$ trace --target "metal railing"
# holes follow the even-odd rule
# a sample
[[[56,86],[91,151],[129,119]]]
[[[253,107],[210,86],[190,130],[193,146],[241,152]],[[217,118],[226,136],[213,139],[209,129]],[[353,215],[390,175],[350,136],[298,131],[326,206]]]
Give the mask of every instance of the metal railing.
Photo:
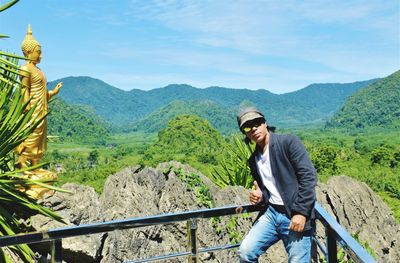
[[[30,244],[35,243],[50,242],[51,261],[55,263],[61,263],[63,258],[62,255],[62,239],[67,238],[114,231],[119,230],[143,227],[155,225],[187,221],[188,241],[188,250],[184,252],[175,253],[148,258],[129,261],[124,262],[131,263],[147,262],[171,258],[186,256],[188,257],[188,262],[198,262],[198,255],[202,253],[234,248],[238,247],[241,244],[228,244],[223,246],[199,248],[197,241],[197,220],[201,218],[208,218],[232,215],[236,214],[236,209],[241,206],[228,206],[226,207],[216,208],[176,213],[121,220],[116,220],[108,222],[97,223],[53,229],[45,232],[38,232],[0,237],[0,247],[6,247],[21,244]],[[318,220],[324,225],[326,236],[324,242],[314,238],[314,248],[317,247],[324,253],[328,263],[337,262],[337,243],[341,246],[353,261],[358,262],[375,262],[374,258],[341,226],[336,221],[320,204],[316,203],[315,207]],[[243,212],[254,212],[259,211],[260,207],[251,205],[243,205]]]
[[[328,263],[337,262],[337,245],[338,243],[354,262],[366,262],[364,263],[376,262],[374,258],[341,226],[319,203],[315,203],[315,208],[318,220],[324,225],[325,229],[326,241],[324,246],[316,239],[314,239],[318,246],[324,253]]]

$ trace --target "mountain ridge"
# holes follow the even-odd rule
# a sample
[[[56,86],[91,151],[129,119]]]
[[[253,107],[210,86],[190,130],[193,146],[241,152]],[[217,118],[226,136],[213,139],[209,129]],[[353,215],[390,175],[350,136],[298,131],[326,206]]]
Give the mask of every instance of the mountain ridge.
[[[267,90],[230,89],[214,86],[202,89],[185,84],[172,84],[162,88],[158,88],[147,91],[136,89],[128,91],[123,91],[100,80],[89,77],[69,77],[49,83],[49,87],[62,80],[64,85],[60,92],[60,97],[69,104],[83,104],[92,107],[98,115],[114,125],[122,127],[146,118],[152,113],[156,112],[175,100],[188,101],[213,101],[234,112],[243,104],[255,105],[266,114],[268,121],[275,125],[286,126],[315,123],[324,123],[342,105],[346,98],[356,91],[376,81],[377,79],[344,84],[340,83],[313,84],[297,91],[283,94],[275,94]]]
[[[125,127],[126,131],[133,131],[138,130],[152,132],[156,132],[166,127],[169,121],[176,116],[184,114],[196,115],[204,119],[207,119],[212,125],[214,127],[222,133],[227,134],[236,128],[235,113],[232,109],[225,107],[214,101],[207,100],[195,101],[189,101],[175,100],[151,113],[144,118]]]

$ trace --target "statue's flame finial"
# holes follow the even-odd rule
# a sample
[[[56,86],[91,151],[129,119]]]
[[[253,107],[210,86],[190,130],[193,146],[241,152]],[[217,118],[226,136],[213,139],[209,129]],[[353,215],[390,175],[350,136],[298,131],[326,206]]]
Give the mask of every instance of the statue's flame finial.
[[[39,42],[35,39],[32,33],[32,29],[30,24],[29,24],[25,38],[22,43],[22,45],[21,47],[25,57],[26,57],[33,51],[36,46],[40,46]]]
[[[27,36],[28,35],[32,35],[32,31],[31,24],[28,24]]]

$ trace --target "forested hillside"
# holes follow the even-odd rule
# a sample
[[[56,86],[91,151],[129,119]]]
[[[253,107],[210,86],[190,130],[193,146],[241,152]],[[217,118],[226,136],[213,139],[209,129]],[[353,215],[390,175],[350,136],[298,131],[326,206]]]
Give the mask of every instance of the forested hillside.
[[[400,71],[397,71],[389,76],[376,82],[373,84],[353,94],[346,102],[339,112],[338,111],[328,123],[326,127],[338,127],[350,129],[361,129],[374,127],[395,128],[400,128]]]
[[[293,92],[285,94],[285,97],[290,100],[293,100],[294,103],[301,103],[307,107],[311,109],[316,108],[323,114],[332,114],[338,110],[339,110],[342,105],[345,101],[347,97],[357,91],[361,88],[365,87],[377,81],[377,78],[372,80],[364,81],[343,84],[339,83],[329,83],[325,84],[321,83],[317,84],[312,84],[308,86],[303,89]]]
[[[57,136],[59,141],[72,141],[91,144],[104,144],[109,135],[108,128],[104,120],[95,114],[93,110],[88,107],[80,106],[75,105],[71,106],[67,104],[60,99],[56,99],[50,103],[50,113],[48,119],[49,125],[49,136]]]
[[[134,130],[150,132],[157,132],[162,129],[165,128],[170,120],[179,115],[186,114],[199,116],[209,121],[214,128],[225,134],[229,133],[236,129],[236,112],[231,108],[225,107],[213,101],[208,100],[198,101],[187,101],[177,100],[170,103],[139,121],[134,123],[126,128],[126,130]]]
[[[216,157],[221,154],[226,143],[221,134],[206,120],[194,115],[179,115],[169,121],[168,125],[158,133],[158,140],[145,151],[142,161],[146,165],[155,166],[161,162],[173,160],[181,161],[187,163],[191,163],[197,166],[196,163],[205,163],[212,165],[217,163]]]
[[[143,95],[147,93],[140,90],[134,90],[127,92],[114,87],[98,79],[94,79],[89,77],[68,77],[49,83],[49,86],[54,86],[56,82],[63,81],[63,87],[60,91],[59,96],[61,98],[70,105],[87,105],[93,108],[97,114],[109,122],[115,124],[123,125],[133,120],[143,117],[149,113],[148,108],[149,103]]]
[[[200,102],[205,100],[215,102],[216,107],[226,108],[228,112],[236,112],[239,105],[246,101],[258,107],[266,113],[269,122],[273,125],[283,127],[302,124],[323,123],[331,116],[333,112],[340,108],[345,99],[355,91],[369,84],[375,80],[344,84],[314,84],[295,92],[278,95],[265,90],[234,89],[215,87],[200,89],[186,85],[173,85],[148,91],[137,90],[123,91],[99,80],[87,77],[68,77],[57,81],[63,81],[64,86],[60,93],[60,97],[70,104],[82,104],[91,106],[97,114],[116,126],[122,127],[127,126],[134,128],[137,121],[159,115],[167,105],[176,100],[191,102],[186,104],[189,109],[179,111],[191,113],[192,102],[196,101]],[[212,122],[215,127],[226,127],[224,123],[216,120],[224,120],[226,116],[218,116],[214,114],[215,118]],[[199,107],[195,114],[202,116],[210,116],[205,107],[202,111]],[[50,82],[49,86],[55,84]]]

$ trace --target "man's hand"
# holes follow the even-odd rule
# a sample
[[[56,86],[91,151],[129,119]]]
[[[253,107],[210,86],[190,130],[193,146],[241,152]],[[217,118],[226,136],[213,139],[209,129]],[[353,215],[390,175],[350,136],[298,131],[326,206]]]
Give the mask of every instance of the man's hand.
[[[255,180],[253,184],[255,189],[250,191],[249,197],[250,203],[254,205],[259,203],[263,200],[263,196],[260,188]]]
[[[291,219],[291,220],[290,224],[289,229],[296,232],[301,232],[305,229],[304,228],[306,221],[306,217],[300,214],[295,214]]]
[[[235,209],[236,214],[241,214],[243,211],[244,210],[243,207],[240,206]]]

